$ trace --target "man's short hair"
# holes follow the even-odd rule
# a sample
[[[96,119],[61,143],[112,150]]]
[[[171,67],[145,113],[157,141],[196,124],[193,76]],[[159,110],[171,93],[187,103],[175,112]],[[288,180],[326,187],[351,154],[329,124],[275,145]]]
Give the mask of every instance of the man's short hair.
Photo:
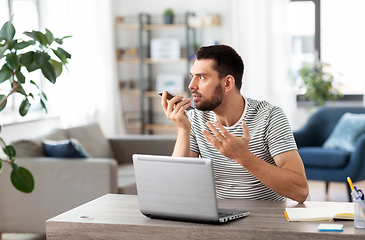
[[[221,79],[228,75],[232,75],[235,80],[235,84],[238,90],[240,90],[242,85],[242,78],[244,70],[244,64],[241,57],[238,54],[232,47],[225,45],[213,45],[209,46],[206,46],[199,48],[196,54],[196,60],[207,59],[211,59],[215,61],[214,71],[215,69],[218,73],[218,77]]]

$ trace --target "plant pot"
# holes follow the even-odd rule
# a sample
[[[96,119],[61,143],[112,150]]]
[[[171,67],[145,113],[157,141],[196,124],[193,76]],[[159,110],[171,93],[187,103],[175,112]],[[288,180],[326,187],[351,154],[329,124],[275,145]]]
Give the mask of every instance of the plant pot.
[[[174,16],[172,15],[164,15],[164,20],[165,24],[172,24],[174,19]]]

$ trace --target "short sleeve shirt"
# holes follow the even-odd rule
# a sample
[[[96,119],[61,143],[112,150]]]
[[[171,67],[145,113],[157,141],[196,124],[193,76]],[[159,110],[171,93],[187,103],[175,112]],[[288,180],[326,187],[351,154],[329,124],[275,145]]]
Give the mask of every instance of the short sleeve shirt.
[[[205,111],[193,110],[188,112],[189,119],[192,124],[190,138],[190,149],[198,154],[203,158],[207,158],[212,160],[216,189],[217,198],[222,199],[230,198],[258,200],[284,200],[284,197],[269,188],[256,178],[241,165],[218,152],[210,143],[206,141],[202,131],[205,130],[213,134],[206,125],[207,121],[213,122],[217,120],[213,111]],[[249,129],[251,139],[249,143],[249,151],[262,160],[276,166],[273,157],[282,153],[293,150],[298,150],[287,118],[281,108],[272,105],[265,101],[260,101],[249,98],[244,98],[246,103],[244,111],[239,121],[232,126],[225,128],[232,134],[237,137],[243,136],[242,123],[244,120]]]

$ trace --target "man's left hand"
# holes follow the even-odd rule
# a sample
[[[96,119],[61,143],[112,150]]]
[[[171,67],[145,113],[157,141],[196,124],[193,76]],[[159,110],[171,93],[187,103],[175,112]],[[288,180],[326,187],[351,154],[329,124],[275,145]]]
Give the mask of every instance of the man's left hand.
[[[216,121],[215,120],[214,125],[210,122],[207,122],[206,124],[214,135],[210,134],[207,130],[203,130],[203,134],[204,134],[207,141],[222,154],[227,157],[236,161],[237,161],[249,153],[248,145],[250,140],[249,130],[245,122],[242,123],[243,135],[242,137],[237,137],[229,133],[220,122]]]

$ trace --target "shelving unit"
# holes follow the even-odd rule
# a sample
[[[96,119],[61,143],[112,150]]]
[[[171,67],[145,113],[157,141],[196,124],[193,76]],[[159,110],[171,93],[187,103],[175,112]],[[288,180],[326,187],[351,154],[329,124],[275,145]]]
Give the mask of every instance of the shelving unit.
[[[133,42],[134,46],[129,49],[122,49],[117,47],[116,52],[118,63],[125,65],[130,64],[138,66],[138,74],[136,84],[139,85],[138,88],[121,89],[120,93],[123,100],[129,97],[128,107],[133,103],[134,107],[138,111],[125,112],[124,116],[126,124],[126,129],[135,133],[148,134],[153,134],[157,131],[176,131],[175,126],[166,119],[168,123],[159,123],[156,119],[156,112],[163,114],[161,106],[156,107],[156,102],[159,102],[160,98],[155,88],[156,74],[153,70],[159,66],[170,66],[173,64],[180,64],[179,69],[185,74],[184,83],[185,89],[181,93],[175,92],[175,94],[188,96],[188,83],[187,79],[193,62],[189,60],[189,56],[194,54],[193,46],[196,42],[196,28],[189,27],[189,18],[196,15],[188,11],[183,18],[183,23],[171,24],[154,23],[150,14],[141,13],[132,21],[126,21],[121,17],[116,17],[116,24],[115,28],[117,32],[121,31],[125,31],[129,34],[138,34],[137,37],[138,40]],[[177,59],[160,59],[156,60],[151,58],[151,46],[152,34],[158,34],[162,32],[180,31],[185,30],[183,33],[185,43],[181,50],[181,58]],[[127,81],[124,80],[122,86],[127,85]]]

